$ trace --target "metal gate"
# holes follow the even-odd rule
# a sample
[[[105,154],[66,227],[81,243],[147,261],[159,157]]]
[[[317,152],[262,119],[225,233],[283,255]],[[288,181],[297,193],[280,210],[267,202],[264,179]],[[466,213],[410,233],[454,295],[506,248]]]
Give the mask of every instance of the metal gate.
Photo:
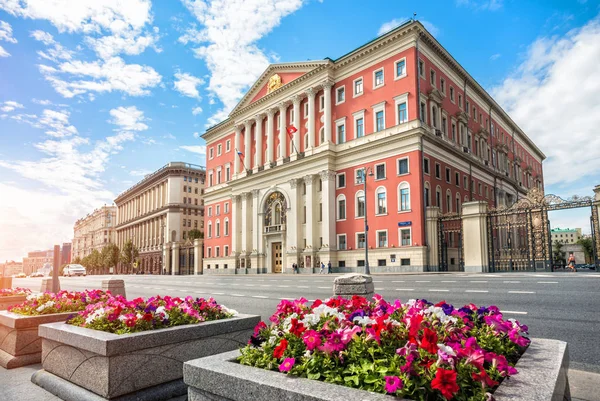
[[[589,197],[574,196],[567,200],[561,198],[555,195],[545,195],[535,187],[523,198],[508,208],[493,209],[488,212],[487,219],[487,228],[489,271],[496,272],[553,270],[554,265],[550,224],[548,212],[552,211],[585,207],[591,207],[591,227],[593,246],[593,259],[598,270],[598,249],[600,249],[600,234],[598,220],[598,202]]]
[[[439,271],[464,271],[464,248],[462,220],[461,216],[455,213],[443,215],[438,218],[438,243]]]

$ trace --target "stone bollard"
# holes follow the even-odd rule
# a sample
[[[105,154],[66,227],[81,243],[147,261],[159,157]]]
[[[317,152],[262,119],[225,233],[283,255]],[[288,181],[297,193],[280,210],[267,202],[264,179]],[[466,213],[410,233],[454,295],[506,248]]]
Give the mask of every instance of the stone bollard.
[[[53,278],[43,278],[42,281],[40,292],[44,293],[45,292],[52,292],[52,287],[53,289],[52,282]],[[58,285],[58,291],[60,291],[60,281],[57,277]]]
[[[1,277],[0,275],[0,289],[11,289],[12,287],[12,277]]]
[[[357,273],[350,273],[338,277],[334,279],[333,294],[334,297],[340,296],[349,300],[354,295],[362,296],[369,299],[373,297],[374,293],[374,285],[371,276]]]
[[[126,293],[124,280],[120,279],[111,279],[107,280],[102,280],[102,291],[110,291],[113,296],[121,295],[126,299]]]

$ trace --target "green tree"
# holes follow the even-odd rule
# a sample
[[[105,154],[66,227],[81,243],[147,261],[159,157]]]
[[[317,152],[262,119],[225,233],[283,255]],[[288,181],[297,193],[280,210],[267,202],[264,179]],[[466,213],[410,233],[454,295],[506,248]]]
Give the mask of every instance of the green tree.
[[[201,231],[197,229],[193,229],[188,232],[188,237],[190,241],[192,241],[196,239],[203,239],[204,237],[204,233]]]
[[[594,253],[594,251],[593,246],[594,248],[593,242],[591,238],[587,237],[588,238],[583,238],[579,239],[577,243],[582,246],[585,255],[586,263],[593,263]]]
[[[120,261],[128,267],[128,273],[133,273],[134,268],[134,264],[137,259],[139,255],[139,251],[137,247],[133,244],[131,240],[128,240],[124,245],[121,252]]]
[[[101,257],[102,273],[107,273],[110,267],[115,267],[119,261],[120,255],[120,250],[116,244],[110,243],[104,247],[101,252]]]
[[[560,241],[555,241],[552,247],[553,253],[553,257],[554,263],[563,266],[567,265],[566,264],[566,252],[562,251],[563,245]]]
[[[98,250],[94,249],[88,256],[88,260],[89,268],[93,274],[97,274],[99,270],[102,266],[102,259],[101,254]]]
[[[70,263],[75,264],[82,264],[82,259],[79,257],[77,257]]]

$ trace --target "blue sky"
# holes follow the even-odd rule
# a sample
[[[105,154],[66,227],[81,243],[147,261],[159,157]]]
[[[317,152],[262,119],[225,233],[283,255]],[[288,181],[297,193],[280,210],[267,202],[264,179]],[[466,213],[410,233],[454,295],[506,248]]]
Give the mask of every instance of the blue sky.
[[[206,127],[221,120],[270,62],[288,62],[339,56],[376,37],[379,32],[399,24],[417,12],[417,16],[451,54],[497,99],[549,157],[545,165],[546,193],[590,195],[593,186],[600,183],[600,140],[596,131],[600,123],[600,26],[598,1],[521,1],[513,0],[379,1],[370,6],[360,1],[243,0],[162,0],[0,0],[0,225],[0,260],[21,258],[26,252],[70,240],[74,221],[107,202],[152,171],[172,160],[204,164],[204,142],[198,137]],[[588,227],[588,210],[552,216],[555,225]]]

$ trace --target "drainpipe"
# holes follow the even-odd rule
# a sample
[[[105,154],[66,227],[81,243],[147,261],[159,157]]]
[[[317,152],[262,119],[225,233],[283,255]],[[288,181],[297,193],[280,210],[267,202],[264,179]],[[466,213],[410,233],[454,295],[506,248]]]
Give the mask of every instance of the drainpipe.
[[[515,145],[515,141],[514,136],[515,138],[515,133],[514,128],[513,128],[511,136],[512,143],[513,161],[513,167],[514,181],[513,187],[515,188],[516,196],[517,196],[516,201],[520,200],[519,199],[519,189],[516,184],[517,182],[517,169],[516,160]]]
[[[428,240],[427,233],[426,212],[427,208],[426,203],[424,181],[425,181],[424,174],[424,154],[423,137],[421,134],[420,139],[420,165],[421,167],[420,182],[423,200],[422,205],[423,210],[422,215],[422,224],[424,244],[426,247],[425,263],[427,271],[429,271],[430,263],[429,249],[430,245]],[[420,123],[422,120],[420,102],[420,85],[419,62],[419,40],[421,36],[420,31],[416,41],[416,70],[417,98],[417,116]]]
[[[489,138],[490,142],[490,154],[492,161],[491,159],[492,163],[494,161],[493,154],[493,143],[492,139],[494,135],[493,133],[492,124],[493,126],[492,117],[492,107],[490,104],[489,111],[489,127],[490,134]],[[494,165],[492,165],[492,169],[494,172],[494,195],[493,199],[494,203],[494,208],[497,208],[497,176]]]

